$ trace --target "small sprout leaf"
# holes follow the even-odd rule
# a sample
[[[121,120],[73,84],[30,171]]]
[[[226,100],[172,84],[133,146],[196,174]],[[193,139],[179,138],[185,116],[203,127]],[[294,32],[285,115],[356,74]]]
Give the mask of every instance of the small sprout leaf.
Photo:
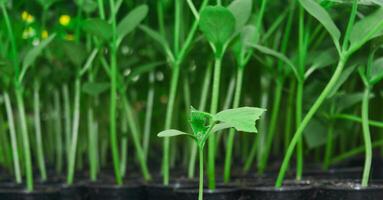
[[[160,137],[170,137],[182,135],[186,135],[188,136],[195,137],[192,135],[178,130],[172,129],[168,129],[170,130],[165,130],[160,132],[157,136]]]
[[[107,83],[98,82],[100,83],[92,82],[86,82],[82,87],[82,91],[87,94],[95,97],[98,96],[103,93],[107,91],[110,87],[110,83],[105,82]]]
[[[148,72],[153,71],[159,66],[164,64],[164,62],[157,61],[159,62],[154,62],[138,66],[138,67],[133,68],[132,72],[127,76],[128,81],[130,81],[136,77],[140,75]]]
[[[341,34],[338,28],[335,24],[333,20],[331,18],[328,12],[319,4],[316,1],[312,0],[298,0],[306,11],[320,22],[329,33],[331,36],[338,50],[340,49],[339,40],[341,36]]]
[[[236,20],[234,16],[230,10],[224,7],[220,6],[208,6],[201,11],[199,25],[200,29],[203,33],[208,41],[213,45],[214,53],[215,51],[216,56],[222,56],[223,51],[225,46],[234,34],[236,27]]]
[[[242,30],[242,29],[246,24],[248,22],[251,15],[252,9],[252,1],[254,0],[234,0],[228,7],[234,16],[236,20],[236,31],[238,32]]]
[[[144,25],[141,25],[138,27],[150,37],[159,43],[165,51],[168,56],[173,60],[174,60],[174,58],[173,54],[170,49],[168,42],[161,34],[155,31],[149,27]]]
[[[256,133],[257,131],[256,126],[255,128],[255,123],[266,110],[265,109],[250,107],[242,107],[240,108],[230,109],[222,111],[213,116],[213,120],[216,121],[222,122],[227,124],[239,131],[250,132],[252,132]]]
[[[104,20],[97,18],[92,18],[94,19],[89,19],[84,21],[82,27],[86,32],[99,38],[106,41],[112,38],[112,27],[109,23]]]
[[[125,36],[131,32],[144,20],[148,13],[148,6],[146,5],[141,5],[132,10],[129,14],[124,17],[118,25],[117,28],[118,41],[121,41]]]
[[[26,53],[26,54],[23,61],[22,67],[22,71],[19,78],[22,80],[28,68],[34,63],[37,58],[42,52],[51,42],[54,38],[55,38],[56,34],[53,34],[41,42],[38,46],[34,47]]]
[[[350,35],[350,39],[351,47],[356,46],[362,45],[372,39],[378,36],[383,34],[383,8],[379,8],[377,11],[370,15],[365,17],[357,22],[353,27],[352,31]]]

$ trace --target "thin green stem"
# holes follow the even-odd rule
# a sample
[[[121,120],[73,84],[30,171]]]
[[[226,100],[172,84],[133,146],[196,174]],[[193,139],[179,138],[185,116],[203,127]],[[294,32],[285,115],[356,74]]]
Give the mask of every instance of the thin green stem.
[[[54,114],[55,112],[54,121],[54,128],[55,136],[56,142],[55,140],[56,146],[56,170],[57,174],[61,174],[62,173],[63,165],[63,151],[62,132],[62,123],[61,110],[60,99],[60,95],[59,91],[55,90],[54,93]]]
[[[148,181],[151,180],[151,176],[149,172],[148,167],[146,163],[144,152],[140,142],[139,133],[138,127],[134,120],[135,118],[133,114],[133,112],[129,102],[125,94],[120,94],[123,96],[122,98],[124,106],[125,111],[127,116],[128,123],[131,130],[132,135],[133,143],[135,147],[136,153],[144,179],[144,180]]]
[[[340,119],[352,121],[362,123],[363,119],[354,115],[346,114],[338,114],[333,116],[331,116],[335,119]],[[371,126],[381,128],[383,128],[383,122],[371,120],[369,120],[368,124]]]
[[[265,170],[270,153],[271,148],[275,133],[279,114],[281,99],[282,94],[283,90],[284,80],[283,78],[279,80],[277,80],[276,85],[274,96],[272,111],[269,127],[266,137],[266,143],[263,149],[263,151],[260,159],[258,163],[258,173],[263,174]]]
[[[362,184],[361,182],[362,187],[367,187],[368,185],[370,175],[372,159],[372,153],[371,136],[369,127],[368,123],[369,119],[369,102],[370,90],[369,88],[365,88],[362,105],[362,118],[363,122],[362,123],[363,131],[363,135],[365,146],[365,161],[364,166],[362,180]]]
[[[299,126],[302,120],[302,116],[303,112],[302,113],[303,102],[302,104],[303,98],[303,89],[304,85],[303,82],[298,81],[297,88],[296,108],[296,127],[300,127]],[[298,142],[297,151],[297,157],[296,174],[296,178],[297,180],[301,180],[303,171],[303,145],[302,138],[299,138]]]
[[[217,112],[219,101],[220,80],[221,72],[222,57],[219,57],[215,59],[214,72],[213,78],[212,97],[210,112],[211,114],[215,114]],[[215,189],[215,139],[214,135],[213,135],[208,138],[208,183],[209,189]]]
[[[199,147],[199,191],[198,200],[203,200],[203,196],[204,180],[204,158],[203,153],[204,155],[203,148]]]
[[[37,156],[38,164],[42,181],[44,182],[47,180],[47,176],[45,164],[45,160],[43,148],[42,136],[41,129],[40,110],[40,101],[39,88],[38,83],[35,83],[34,88],[34,120],[36,139]]]
[[[123,183],[122,177],[120,171],[120,165],[119,152],[118,148],[116,124],[117,118],[116,110],[117,108],[116,106],[117,100],[117,46],[116,20],[116,11],[115,4],[114,0],[110,0],[111,19],[112,23],[112,35],[110,60],[111,64],[110,63],[111,73],[111,79],[110,102],[110,117],[109,121],[110,125],[110,138],[112,154],[114,170],[116,185],[122,185]]]
[[[228,183],[230,181],[231,171],[232,160],[233,148],[234,141],[235,131],[234,129],[230,129],[229,135],[227,140],[226,151],[225,161],[224,170],[224,183]],[[234,97],[233,108],[238,108],[240,103],[242,86],[243,80],[244,68],[241,66],[239,66],[237,71],[236,86],[235,93]]]
[[[287,102],[286,121],[285,127],[284,142],[284,147],[285,151],[287,150],[289,142],[291,138],[291,133],[293,125],[292,124],[292,120],[294,116],[293,113],[294,103],[294,99],[296,96],[295,89],[296,91],[296,82],[297,81],[293,80],[290,82],[289,95]]]
[[[340,155],[336,157],[331,160],[331,164],[333,165],[340,162],[356,156],[357,155],[362,153],[366,151],[365,150],[366,148],[364,144],[363,146],[356,147],[351,150]],[[372,149],[373,148],[382,147],[383,145],[383,140],[379,140],[381,141],[376,141],[371,144]]]
[[[21,130],[23,140],[24,160],[24,164],[26,172],[27,186],[27,190],[29,191],[33,191],[34,187],[33,182],[33,176],[32,165],[31,156],[30,143],[28,133],[24,103],[23,97],[23,93],[20,85],[16,87],[16,96],[18,108],[19,113]]]
[[[97,131],[96,129],[97,125],[94,121],[94,115],[93,108],[89,105],[88,112],[88,140],[89,142],[88,147],[89,157],[90,177],[91,181],[95,182],[97,179],[98,158],[97,155],[98,148],[97,147],[98,136]]]
[[[81,82],[78,78],[75,82],[75,90],[74,107],[72,127],[72,132],[70,148],[69,152],[69,156],[67,172],[67,184],[69,185],[73,185],[75,167],[78,138],[78,132],[80,120],[80,100],[81,86]]]
[[[323,167],[321,167],[325,170],[328,170],[332,157],[333,152],[332,148],[333,149],[334,131],[334,125],[332,121],[328,130],[327,136],[327,140],[325,148],[325,156],[323,164]]]
[[[275,184],[275,187],[280,188],[282,185],[288,166],[295,147],[297,143],[300,139],[302,135],[304,130],[312,118],[316,113],[335,85],[340,77],[349,55],[347,54],[342,54],[340,58],[339,62],[333,75],[328,83],[308,112],[305,116],[303,120],[300,124],[291,141],[284,158]]]
[[[155,91],[154,83],[155,81],[154,72],[151,72],[149,75],[149,87],[146,105],[145,124],[144,130],[143,145],[143,149],[145,157],[145,160],[147,160],[149,149],[150,136],[152,119],[153,108]]]
[[[16,131],[15,126],[13,112],[10,99],[8,93],[6,92],[4,92],[4,98],[6,109],[10,134],[10,135],[12,150],[13,161],[16,183],[21,183],[22,181],[20,166],[20,161],[18,148],[17,143]]]

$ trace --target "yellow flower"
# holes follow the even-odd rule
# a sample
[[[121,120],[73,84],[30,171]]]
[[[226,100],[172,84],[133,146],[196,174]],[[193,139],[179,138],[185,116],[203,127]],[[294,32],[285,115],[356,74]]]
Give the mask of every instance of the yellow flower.
[[[32,23],[34,21],[34,17],[29,13],[27,11],[23,11],[21,15],[22,20],[28,23]]]
[[[44,39],[46,39],[47,38],[49,34],[47,30],[44,30],[41,34],[41,38]]]
[[[72,41],[74,40],[74,38],[73,34],[68,34],[65,36],[65,40]]]
[[[59,23],[63,26],[68,26],[71,20],[71,17],[68,15],[61,15],[59,19]]]

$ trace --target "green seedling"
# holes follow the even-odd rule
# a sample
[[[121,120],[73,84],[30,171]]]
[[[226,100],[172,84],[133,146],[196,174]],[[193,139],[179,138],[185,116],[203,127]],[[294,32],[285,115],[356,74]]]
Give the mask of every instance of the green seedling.
[[[337,66],[330,80],[319,96],[309,110],[298,127],[291,141],[287,150],[276,181],[275,185],[277,188],[281,187],[288,167],[291,156],[297,143],[300,139],[304,130],[312,118],[333,89],[338,81],[350,56],[358,50],[365,44],[373,38],[382,34],[383,26],[381,19],[383,15],[383,9],[381,8],[374,13],[362,19],[355,23],[358,5],[356,0],[353,1],[352,11],[350,15],[348,24],[346,29],[342,46],[340,44],[341,33],[326,10],[313,0],[300,0],[300,3],[308,13],[318,20],[324,27],[330,35],[339,55],[339,58]]]
[[[242,107],[240,108],[230,109],[219,112],[216,114],[212,114],[195,110],[195,109],[191,107],[189,123],[193,131],[193,134],[187,133],[177,130],[172,129],[163,131],[158,134],[158,137],[171,137],[175,136],[184,135],[191,137],[196,143],[198,147],[199,151],[199,192],[198,199],[203,200],[203,195],[204,165],[204,147],[209,137],[218,131],[229,128],[233,128],[239,131],[255,133],[257,132],[255,125],[256,120],[258,120],[265,111],[265,109],[250,107]]]

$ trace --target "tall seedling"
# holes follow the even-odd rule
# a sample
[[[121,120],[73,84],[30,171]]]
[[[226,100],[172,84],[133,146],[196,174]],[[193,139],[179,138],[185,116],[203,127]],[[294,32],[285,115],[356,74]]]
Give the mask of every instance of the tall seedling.
[[[346,29],[342,46],[340,44],[340,39],[341,35],[339,30],[332,20],[330,16],[325,9],[320,6],[319,4],[312,0],[300,0],[301,4],[307,12],[319,21],[329,33],[335,45],[339,55],[339,58],[337,66],[329,82],[311,107],[303,119],[296,131],[290,143],[281,166],[275,186],[278,188],[282,186],[282,183],[289,164],[290,159],[297,143],[300,139],[305,128],[335,86],[340,77],[345,66],[350,56],[370,40],[378,35],[380,35],[383,29],[383,21],[381,21],[383,14],[383,9],[381,8],[373,14],[355,23],[354,24],[357,11],[357,0],[353,1],[352,11],[350,15],[348,24]]]

